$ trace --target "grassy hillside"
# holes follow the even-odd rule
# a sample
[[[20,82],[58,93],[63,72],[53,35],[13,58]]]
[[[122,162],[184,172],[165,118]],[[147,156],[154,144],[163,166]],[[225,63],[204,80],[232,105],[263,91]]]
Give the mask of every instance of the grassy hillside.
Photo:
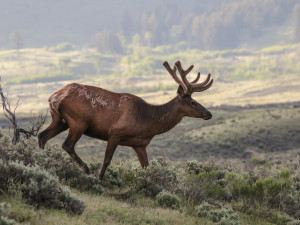
[[[1,73],[4,83],[13,84],[23,84],[65,80],[74,80],[82,78],[96,78],[104,76],[131,76],[154,75],[165,73],[165,70],[162,65],[163,60],[167,60],[172,65],[176,60],[180,59],[187,68],[188,64],[195,64],[195,70],[200,71],[204,74],[211,73],[222,81],[264,79],[273,77],[277,77],[283,74],[290,74],[297,73],[300,69],[299,59],[300,55],[299,48],[299,44],[289,45],[273,46],[256,50],[239,49],[235,50],[211,51],[205,51],[197,49],[180,49],[180,46],[158,46],[150,50],[144,46],[140,46],[140,52],[138,53],[132,50],[125,55],[107,54],[100,53],[93,49],[86,48],[80,49],[67,43],[64,43],[57,46],[34,49],[9,50],[0,52],[0,61]]]
[[[208,121],[192,118],[186,118],[169,132],[155,137],[147,148],[149,157],[165,156],[173,160],[178,160],[178,161],[195,159],[200,161],[207,160],[211,155],[217,159],[224,159],[241,158],[249,151],[254,152],[259,155],[274,152],[285,152],[300,148],[300,130],[298,121],[300,121],[300,101],[293,103],[289,103],[262,105],[256,105],[244,107],[236,106],[225,106],[211,107],[210,110],[214,117]],[[83,136],[76,145],[76,152],[86,160],[96,162],[102,162],[104,155],[106,143],[98,140]],[[136,157],[134,151],[126,147],[118,146],[113,160]],[[51,144],[56,144],[60,147],[67,136],[67,131],[48,141]],[[9,124],[6,118],[1,117],[0,122],[2,125],[2,133],[9,134]],[[21,127],[27,127],[30,118],[24,118],[19,121]],[[44,126],[45,128],[50,122],[50,117]]]
[[[284,102],[292,102],[300,100],[298,92],[300,84],[299,75],[300,68],[299,59],[299,45],[275,46],[258,50],[201,51],[196,49],[182,50],[169,46],[161,46],[154,48],[151,52],[147,52],[145,47],[141,47],[143,54],[139,55],[132,52],[123,57],[116,55],[106,55],[98,53],[92,49],[77,49],[73,47],[66,48],[67,44],[50,48],[38,49],[23,49],[18,52],[13,50],[0,52],[0,74],[4,91],[9,92],[12,104],[16,101],[18,94],[22,96],[19,112],[24,113],[37,113],[48,108],[48,96],[56,90],[71,82],[77,82],[94,85],[116,92],[127,92],[136,94],[151,103],[160,104],[169,100],[175,96],[177,85],[163,67],[162,62],[166,59],[171,65],[180,58],[185,69],[191,64],[195,64],[195,68],[191,73],[188,79],[193,79],[197,72],[201,71],[203,80],[208,72],[212,73],[215,82],[212,88],[204,93],[194,94],[194,98],[206,106],[217,106],[222,104],[233,105],[262,104]],[[54,49],[64,49],[58,51]]]
[[[195,216],[189,215],[179,211],[166,208],[159,207],[154,200],[147,198],[142,198],[139,203],[134,203],[134,204],[122,201],[109,197],[93,195],[85,193],[80,193],[75,191],[79,198],[86,202],[87,206],[83,214],[79,216],[75,215],[70,215],[63,211],[52,209],[41,209],[37,210],[19,199],[11,198],[1,199],[11,205],[10,218],[20,219],[25,222],[29,222],[32,224],[43,224],[47,225],[56,224],[65,225],[72,224],[76,225],[99,224],[108,224],[112,225],[121,224],[129,224],[144,225],[148,224],[165,225],[172,225],[176,224],[187,225],[192,225],[196,224],[201,225],[211,225],[216,224],[207,218],[199,218]],[[240,213],[239,216],[241,224],[256,225],[268,225],[277,224],[269,222],[264,218]]]
[[[184,163],[173,162],[163,158],[151,159],[149,168],[143,170],[135,160],[126,160],[110,166],[101,185],[97,178],[101,164],[89,164],[92,174],[87,176],[70,158],[67,154],[54,147],[49,146],[43,151],[38,149],[36,140],[22,141],[14,147],[6,136],[0,140],[1,149],[0,172],[0,202],[0,209],[1,221],[7,221],[3,224],[13,224],[13,220],[22,224],[168,224],[298,224],[300,216],[298,208],[300,203],[299,180],[299,162],[285,162],[280,166],[266,159],[248,158],[243,161],[239,160],[234,160],[230,162],[210,160],[202,163],[191,161]]]
[[[100,54],[91,49],[76,49],[72,46],[67,50],[60,50],[62,46],[40,49],[24,49],[19,52],[13,51],[0,51],[0,74],[4,91],[8,91],[12,106],[16,105],[17,95],[22,95],[17,112],[20,127],[27,127],[33,113],[45,112],[48,107],[47,99],[50,94],[70,82],[77,82],[99,86],[112,91],[133,93],[154,104],[162,104],[175,97],[177,86],[162,66],[162,60],[168,60],[171,65],[180,58],[184,67],[195,64],[193,75],[200,71],[204,74],[212,71],[215,81],[212,89],[200,94],[195,93],[193,97],[212,112],[213,118],[208,121],[185,117],[180,124],[167,133],[154,138],[148,148],[148,153],[151,160],[150,167],[146,170],[141,170],[134,152],[130,148],[118,147],[112,163],[101,185],[97,179],[104,153],[106,143],[83,136],[76,146],[76,151],[91,167],[92,175],[87,176],[78,168],[60,147],[68,134],[65,132],[50,140],[44,152],[38,149],[35,139],[23,140],[16,146],[12,146],[8,137],[0,138],[0,216],[23,224],[206,224],[299,224],[299,168],[300,130],[299,126],[300,114],[299,45],[287,45],[255,50],[235,50],[203,52],[193,49],[183,51],[166,46],[155,47],[150,53],[143,50],[141,55],[130,53],[126,56],[106,55]],[[10,135],[9,124],[6,118],[0,115],[1,135]],[[43,128],[51,122],[49,117]],[[158,158],[163,156],[173,161]]]

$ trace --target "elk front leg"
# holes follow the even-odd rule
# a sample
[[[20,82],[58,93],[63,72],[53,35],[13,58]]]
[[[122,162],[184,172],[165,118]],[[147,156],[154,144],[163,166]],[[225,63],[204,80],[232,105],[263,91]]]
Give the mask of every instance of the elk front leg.
[[[149,164],[146,150],[146,147],[136,147],[132,148],[134,149],[137,155],[139,160],[142,167],[142,168],[146,168]]]
[[[105,172],[110,163],[116,148],[119,143],[119,140],[115,138],[110,138],[107,143],[104,159],[104,161],[100,172],[99,179],[100,180],[102,180]]]

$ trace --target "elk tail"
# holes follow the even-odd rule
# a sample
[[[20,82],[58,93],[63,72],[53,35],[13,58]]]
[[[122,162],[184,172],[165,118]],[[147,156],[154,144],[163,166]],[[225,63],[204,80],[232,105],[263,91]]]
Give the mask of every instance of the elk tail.
[[[49,102],[51,112],[57,114],[60,118],[61,116],[59,112],[59,108],[60,102],[59,95],[55,93],[51,95],[48,100]]]

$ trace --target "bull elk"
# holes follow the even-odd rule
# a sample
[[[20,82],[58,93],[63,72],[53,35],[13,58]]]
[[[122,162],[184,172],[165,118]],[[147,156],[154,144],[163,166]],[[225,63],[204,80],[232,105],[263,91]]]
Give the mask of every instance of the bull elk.
[[[52,121],[48,128],[38,135],[39,143],[39,147],[43,148],[48,140],[69,128],[69,133],[62,147],[79,165],[88,174],[90,169],[87,166],[76,153],[74,149],[75,144],[83,134],[95,138],[106,141],[107,143],[104,160],[98,179],[102,180],[105,172],[110,163],[117,146],[120,145],[132,147],[136,153],[143,168],[148,166],[148,161],[146,148],[154,136],[168,131],[180,122],[184,116],[199,118],[207,120],[212,118],[212,114],[200,104],[191,98],[192,93],[197,92],[201,92],[211,87],[213,82],[209,73],[206,80],[201,83],[197,83],[200,77],[200,72],[193,82],[189,82],[186,76],[193,68],[192,64],[186,71],[182,67],[180,61],[177,61],[172,69],[166,61],[163,64],[172,77],[179,85],[177,92],[177,96],[167,103],[160,105],[153,105],[149,104],[142,99],[134,95],[125,93],[116,93],[93,86],[83,85],[75,83],[69,84],[54,93],[49,97],[50,109]],[[177,76],[176,71],[179,72],[181,79]]]

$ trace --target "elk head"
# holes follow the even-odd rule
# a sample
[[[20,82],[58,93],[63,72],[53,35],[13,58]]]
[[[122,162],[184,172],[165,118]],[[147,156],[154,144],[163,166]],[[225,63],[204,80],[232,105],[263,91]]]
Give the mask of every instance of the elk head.
[[[197,75],[196,79],[190,83],[186,77],[188,73],[192,70],[194,66],[192,64],[186,71],[182,67],[180,61],[176,61],[172,70],[167,61],[166,60],[163,64],[172,77],[179,85],[177,92],[182,106],[182,110],[186,116],[190,117],[203,118],[204,120],[208,120],[212,118],[212,114],[204,107],[196,101],[191,97],[192,93],[197,92],[201,92],[206,90],[211,87],[213,83],[213,79],[210,80],[211,75],[209,73],[205,80],[201,83],[197,83],[200,77],[200,71]],[[179,72],[181,79],[176,75],[176,70]]]

